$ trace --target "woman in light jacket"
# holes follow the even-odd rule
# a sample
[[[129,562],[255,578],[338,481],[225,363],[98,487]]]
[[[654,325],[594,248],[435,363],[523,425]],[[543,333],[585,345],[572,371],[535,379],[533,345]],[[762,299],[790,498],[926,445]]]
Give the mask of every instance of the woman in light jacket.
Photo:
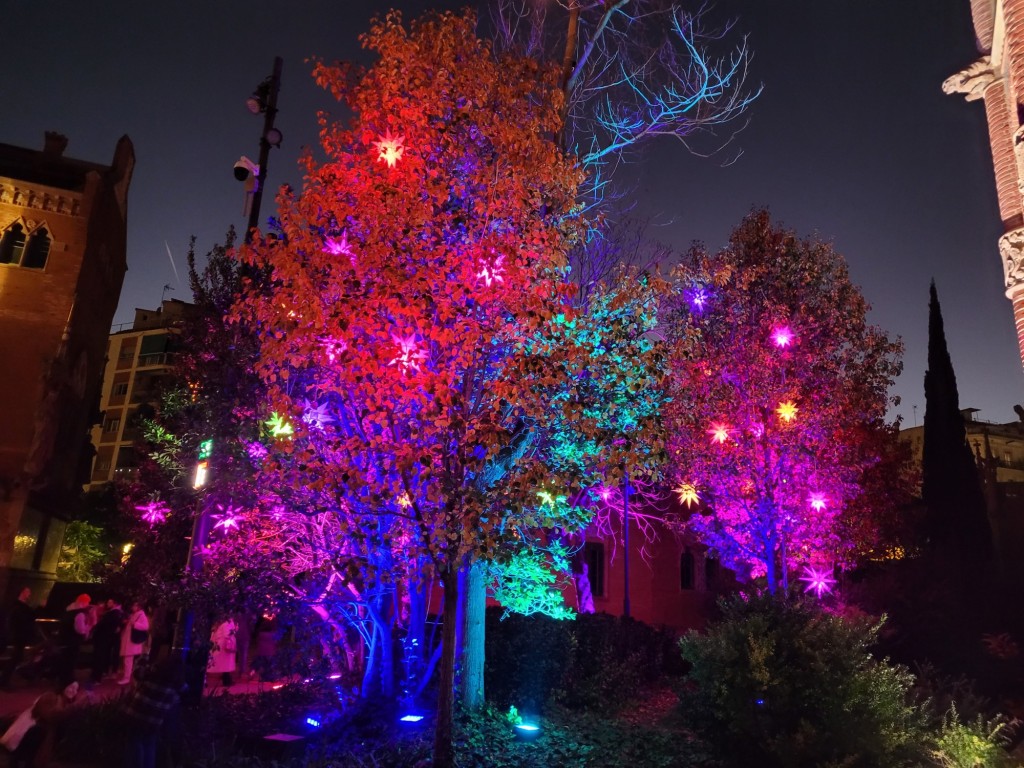
[[[228,617],[216,624],[211,637],[212,646],[208,666],[208,673],[212,675],[221,674],[221,682],[226,688],[232,684],[232,674],[236,668],[236,660],[237,642],[236,638],[237,626],[232,618]]]
[[[131,681],[135,658],[143,653],[149,634],[149,621],[139,601],[133,601],[129,613],[121,633],[120,654],[122,658],[122,674],[117,684],[128,685]]]

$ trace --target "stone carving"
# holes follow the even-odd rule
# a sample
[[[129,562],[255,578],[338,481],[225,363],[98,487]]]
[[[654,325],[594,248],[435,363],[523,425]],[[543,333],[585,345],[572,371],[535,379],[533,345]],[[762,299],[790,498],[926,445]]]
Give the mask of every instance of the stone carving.
[[[1003,235],[998,241],[1000,254],[1003,262],[1006,293],[1007,297],[1012,299],[1014,294],[1024,288],[1024,228],[1018,228]]]
[[[80,198],[72,194],[54,194],[50,192],[38,192],[27,187],[0,182],[0,203],[7,203],[26,208],[32,208],[44,211],[53,212],[74,216],[78,216],[80,205]]]
[[[968,102],[983,99],[985,88],[996,79],[996,75],[992,70],[990,56],[985,56],[967,68],[946,79],[942,85],[943,92],[948,95],[959,93],[963,94]]]

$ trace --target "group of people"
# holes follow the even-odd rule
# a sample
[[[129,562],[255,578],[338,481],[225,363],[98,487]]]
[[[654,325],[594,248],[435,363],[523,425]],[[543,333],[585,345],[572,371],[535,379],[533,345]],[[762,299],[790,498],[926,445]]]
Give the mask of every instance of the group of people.
[[[53,670],[62,688],[74,682],[82,646],[91,641],[93,648],[90,682],[97,682],[116,672],[119,684],[126,685],[130,682],[136,658],[143,654],[148,644],[150,621],[139,601],[131,602],[126,612],[117,598],[109,598],[99,605],[93,604],[89,595],[82,593],[68,606],[60,617],[55,641]],[[5,636],[11,648],[7,662],[0,671],[0,687],[10,687],[16,672],[25,665],[27,649],[40,645],[45,639],[36,629],[36,611],[31,604],[31,590],[26,587],[21,591],[8,612]]]
[[[81,646],[91,640],[93,645],[91,680],[98,683],[104,676],[118,672],[118,684],[127,685],[131,680],[136,658],[143,654],[149,641],[149,620],[140,602],[134,600],[126,613],[117,598],[108,598],[102,605],[92,605],[89,594],[82,594],[67,607],[62,618],[59,638],[62,662],[58,676],[63,684],[73,683]]]

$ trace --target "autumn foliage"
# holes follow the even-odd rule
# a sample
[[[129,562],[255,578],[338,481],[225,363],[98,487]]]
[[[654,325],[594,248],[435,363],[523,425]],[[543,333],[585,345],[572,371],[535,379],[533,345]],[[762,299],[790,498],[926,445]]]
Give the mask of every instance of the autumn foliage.
[[[773,224],[764,210],[749,215],[733,234],[727,248],[714,255],[697,246],[679,271],[680,291],[670,323],[675,340],[671,401],[664,409],[677,484],[691,486],[700,498],[686,526],[717,552],[726,565],[749,577],[766,576],[772,590],[786,585],[790,571],[800,565],[830,574],[833,566],[848,563],[857,544],[843,539],[845,509],[860,509],[866,473],[879,463],[884,445],[896,439],[884,422],[888,388],[899,371],[899,345],[867,322],[867,303],[850,279],[844,260],[826,243],[802,240]],[[882,496],[874,496],[877,512],[891,511]]]

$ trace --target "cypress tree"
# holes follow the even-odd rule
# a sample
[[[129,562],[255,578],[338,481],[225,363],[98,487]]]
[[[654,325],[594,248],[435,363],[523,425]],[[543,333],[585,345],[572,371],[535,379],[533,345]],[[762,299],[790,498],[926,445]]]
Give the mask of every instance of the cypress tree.
[[[947,347],[942,316],[935,285],[933,280],[930,287],[928,365],[924,381],[926,404],[924,423],[923,472],[922,494],[926,509],[926,521],[929,543],[934,553],[951,558],[962,567],[961,575],[969,582],[971,574],[978,575],[986,568],[991,554],[991,535],[983,493],[974,458],[968,443],[960,406],[955,374]]]

